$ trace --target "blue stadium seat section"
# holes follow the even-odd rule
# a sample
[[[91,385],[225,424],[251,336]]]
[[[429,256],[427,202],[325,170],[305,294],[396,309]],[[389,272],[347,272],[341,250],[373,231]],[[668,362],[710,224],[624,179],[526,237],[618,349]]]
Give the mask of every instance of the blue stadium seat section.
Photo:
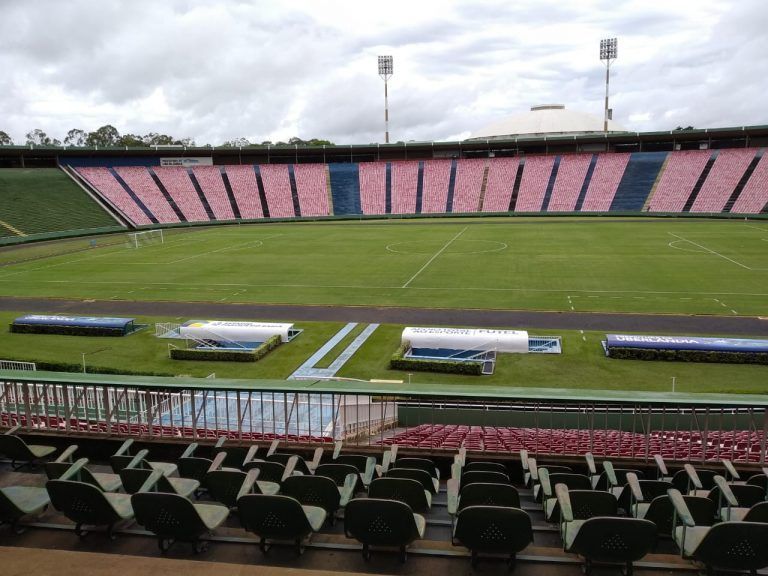
[[[361,211],[360,194],[359,169],[357,164],[329,164],[330,176],[334,210],[335,215],[359,215]]]
[[[631,154],[630,159],[611,205],[610,211],[637,211],[641,210],[667,157],[668,152],[643,152]]]

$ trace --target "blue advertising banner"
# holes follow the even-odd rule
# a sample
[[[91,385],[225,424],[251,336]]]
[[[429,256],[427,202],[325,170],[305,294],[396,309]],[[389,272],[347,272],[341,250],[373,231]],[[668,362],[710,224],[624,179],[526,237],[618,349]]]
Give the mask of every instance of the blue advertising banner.
[[[92,328],[111,328],[122,329],[134,322],[134,318],[104,317],[83,317],[71,316],[49,315],[27,315],[15,319],[14,324],[57,326],[72,326]]]
[[[607,334],[606,339],[606,345],[607,349],[616,348],[638,348],[660,350],[694,350],[728,352],[768,352],[768,340],[745,339],[739,338],[722,338],[678,336],[631,335],[617,334]]]

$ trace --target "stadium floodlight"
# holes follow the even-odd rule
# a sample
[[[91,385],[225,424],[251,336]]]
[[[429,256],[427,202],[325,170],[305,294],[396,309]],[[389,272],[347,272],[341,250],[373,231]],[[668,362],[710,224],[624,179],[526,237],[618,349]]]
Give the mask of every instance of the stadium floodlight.
[[[393,58],[390,54],[385,56],[378,56],[378,72],[380,76],[384,81],[385,127],[385,143],[389,143],[389,129],[388,106],[388,80],[393,74]]]
[[[617,59],[617,38],[610,38],[600,40],[600,60],[606,63],[605,103],[604,114],[604,132],[608,132],[609,106],[609,86],[610,66],[613,60]]]

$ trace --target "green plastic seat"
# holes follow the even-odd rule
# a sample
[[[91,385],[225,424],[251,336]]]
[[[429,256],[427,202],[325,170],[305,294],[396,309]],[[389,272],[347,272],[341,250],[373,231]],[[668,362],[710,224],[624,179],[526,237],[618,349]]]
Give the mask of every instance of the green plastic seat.
[[[548,468],[540,467],[538,471],[541,489],[541,500],[546,522],[558,522],[560,515],[558,500],[553,487],[559,484],[563,484],[570,490],[591,490],[592,485],[591,480],[588,476],[584,475],[569,473],[556,473],[550,474]]]
[[[21,437],[13,433],[20,428],[18,425],[4,434],[0,434],[0,454],[3,454],[10,459],[12,468],[16,470],[28,465],[34,467],[40,460],[53,454],[57,449],[52,446],[27,444]]]
[[[132,451],[133,439],[127,439],[114,454],[110,456],[110,464],[114,473],[119,474],[122,469],[128,467],[137,467],[158,470],[165,476],[171,476],[177,472],[178,468],[176,464],[163,462],[151,462],[146,459],[148,455],[148,450],[142,449],[134,454]]]
[[[241,471],[223,470],[212,471],[207,474],[205,480],[210,498],[231,508],[236,508],[238,498],[242,495],[251,493],[273,495],[280,491],[280,485],[273,482],[263,482],[258,480],[259,470],[253,469],[246,473]]]
[[[560,528],[561,536],[565,542],[570,532],[578,529],[588,518],[606,516],[617,516],[618,510],[616,498],[609,492],[590,490],[576,490],[570,491],[564,484],[556,484],[555,489],[560,509]]]
[[[431,493],[425,489],[419,481],[406,478],[386,477],[373,480],[368,491],[369,497],[373,498],[395,500],[406,503],[414,512],[427,512],[431,509],[432,501]]]
[[[178,460],[178,472],[180,477],[184,478],[193,479],[199,482],[201,489],[207,489],[204,482],[208,472],[221,469],[223,463],[226,458],[226,452],[219,451],[213,459],[197,456],[194,455],[198,447],[197,443],[191,443]],[[231,469],[234,471],[240,469]]]
[[[238,510],[241,523],[246,530],[255,534],[260,537],[259,546],[264,554],[268,551],[271,540],[287,540],[292,541],[296,544],[297,555],[303,553],[302,541],[309,535],[320,530],[326,518],[327,514],[323,507],[303,505],[296,499],[288,496],[276,495],[247,494],[238,499]]]
[[[733,518],[733,520],[742,520],[746,522],[757,522],[768,523],[768,502],[764,501],[753,505],[752,507],[747,510],[741,518]]]
[[[254,469],[260,470],[259,480],[278,484],[281,483],[286,473],[286,467],[278,462],[272,462],[260,460],[254,460],[247,462],[244,466],[244,470],[247,471]]]
[[[496,462],[480,461],[475,461],[467,464],[463,469],[465,472],[486,471],[498,472],[504,474],[508,474],[507,468],[504,464]]]
[[[0,488],[0,523],[9,523],[13,532],[19,534],[23,532],[23,528],[19,527],[18,522],[24,517],[28,515],[38,515],[45,511],[50,503],[50,496],[45,488],[22,486],[7,486]]]
[[[716,471],[708,469],[695,469],[691,464],[686,464],[683,469],[676,472],[672,479],[673,486],[682,493],[697,496],[706,496],[715,485],[714,477],[719,474]]]
[[[471,564],[476,567],[480,553],[501,554],[508,555],[508,562],[511,568],[514,564],[516,555],[534,541],[531,520],[527,513],[518,508],[478,505],[464,507],[459,513],[452,534],[452,545],[463,545],[471,551]]]
[[[376,473],[376,460],[374,457],[370,456],[354,454],[343,454],[334,459],[332,463],[339,464],[345,464],[353,466],[358,470],[359,476],[362,483],[367,488],[374,477]]]
[[[266,460],[270,462],[277,462],[287,467],[292,458],[295,460],[294,470],[302,474],[312,474],[305,460],[301,456],[287,453],[280,453],[276,452],[266,457]]]
[[[458,481],[448,480],[448,512],[452,517],[468,506],[488,506],[512,508],[520,508],[520,497],[517,489],[511,484],[477,483],[468,484],[458,491]]]
[[[103,473],[93,472],[84,465],[78,471],[75,477],[69,479],[90,483],[105,492],[116,492],[121,490],[123,486],[119,475],[110,473]],[[44,467],[46,475],[48,479],[58,479],[69,470],[73,463],[72,459],[73,455],[77,449],[77,445],[70,445],[57,459],[45,463]]]
[[[398,547],[400,551],[400,559],[404,563],[407,557],[407,546],[417,539],[423,538],[426,524],[424,517],[413,512],[407,504],[398,501],[369,498],[351,500],[345,509],[345,533],[348,538],[353,538],[362,543],[363,547],[362,551],[363,557],[366,561],[370,559],[370,546],[379,546]]]
[[[226,519],[230,509],[219,504],[207,504],[194,503],[184,496],[176,494],[157,492],[139,492],[130,497],[136,516],[136,521],[158,537],[158,545],[161,551],[165,552],[177,541],[192,542],[196,553],[201,552],[206,546],[200,538],[218,528]]]
[[[390,468],[410,468],[423,470],[428,473],[434,478],[440,479],[440,474],[435,464],[432,460],[425,458],[406,457],[398,459],[390,464]]]
[[[226,456],[221,466],[236,469],[240,469],[247,462],[254,459],[258,451],[258,445],[252,445],[245,446],[239,445],[225,444],[227,439],[224,437],[219,438],[214,447],[214,456],[221,452],[225,452]]]
[[[510,484],[510,480],[508,475],[504,473],[492,471],[470,471],[462,473],[460,481],[460,487],[462,490],[465,486],[474,483]]]
[[[400,478],[411,479],[417,481],[422,485],[424,489],[428,491],[432,494],[437,494],[439,490],[439,480],[433,477],[427,472],[423,470],[414,468],[390,468],[385,475],[386,478]]]
[[[634,469],[628,469],[614,468],[610,466],[602,471],[594,485],[594,490],[600,490],[611,491],[617,499],[619,497],[624,487],[628,484],[627,475],[631,473],[636,475],[639,480],[645,479],[644,472]],[[603,463],[605,467],[606,462]]]
[[[628,483],[623,490],[619,498],[619,506],[635,518],[646,519],[655,523],[659,534],[667,537],[671,536],[674,510],[667,493],[669,489],[673,487],[670,481],[660,480],[640,480],[633,474],[627,474]]]
[[[303,505],[320,507],[324,509],[330,522],[335,524],[335,517],[338,510],[345,507],[353,495],[354,486],[357,480],[357,474],[350,474],[346,486],[338,487],[332,479],[322,476],[303,475],[287,477],[281,486],[281,494],[294,498]]]
[[[349,464],[329,463],[321,464],[315,469],[315,475],[320,476],[329,477],[340,487],[345,485],[347,481],[347,477],[351,474],[355,475],[356,479],[354,491],[357,491],[359,483],[359,472],[357,468]]]
[[[608,563],[618,563],[625,566],[625,574],[629,575],[633,574],[633,563],[652,551],[657,542],[657,527],[653,522],[644,519],[611,517],[592,517],[568,532],[564,544],[565,551],[578,554],[585,559],[584,573],[590,575],[593,562]]]
[[[176,494],[189,498],[194,494],[201,484],[196,480],[186,478],[170,477],[170,478],[161,474],[157,475],[157,480],[153,487],[153,491]],[[124,468],[120,473],[120,478],[127,493],[132,494],[139,492],[152,475],[154,471],[146,468]]]

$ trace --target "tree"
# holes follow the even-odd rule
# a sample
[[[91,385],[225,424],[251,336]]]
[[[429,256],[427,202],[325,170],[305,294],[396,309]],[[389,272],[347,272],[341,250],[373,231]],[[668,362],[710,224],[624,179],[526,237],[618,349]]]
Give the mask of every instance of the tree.
[[[177,143],[174,138],[168,135],[155,133],[153,132],[144,136],[142,139],[145,145],[151,146],[164,145],[172,145]]]
[[[328,140],[313,138],[307,141],[306,140],[306,145],[311,146],[332,146],[336,145],[332,142]]]
[[[288,141],[289,146],[290,145],[295,145],[302,146],[306,145],[306,142],[300,138],[296,137],[291,137]]]
[[[38,128],[26,133],[26,144],[29,145],[47,146],[56,145],[56,141],[50,138],[45,132]]]
[[[233,140],[224,142],[221,146],[228,147],[244,147],[251,146],[251,142],[246,138],[242,137]]]
[[[126,134],[121,136],[117,143],[121,146],[132,147],[141,147],[145,145],[141,136],[133,134]]]
[[[83,146],[85,145],[88,134],[84,131],[80,129],[72,129],[68,131],[68,132],[64,140],[64,144],[70,146]]]
[[[190,137],[186,137],[176,141],[179,144],[188,147],[195,147],[196,145],[194,138]]]
[[[98,146],[102,147],[119,146],[120,134],[114,126],[110,125],[106,125],[99,128],[95,131],[89,133],[86,140],[86,144],[89,146]]]
[[[0,145],[13,145],[13,143],[12,139],[6,132],[2,131],[0,131]]]
[[[676,131],[691,131],[696,129],[692,126],[682,127],[683,126],[678,126],[673,130]]]

